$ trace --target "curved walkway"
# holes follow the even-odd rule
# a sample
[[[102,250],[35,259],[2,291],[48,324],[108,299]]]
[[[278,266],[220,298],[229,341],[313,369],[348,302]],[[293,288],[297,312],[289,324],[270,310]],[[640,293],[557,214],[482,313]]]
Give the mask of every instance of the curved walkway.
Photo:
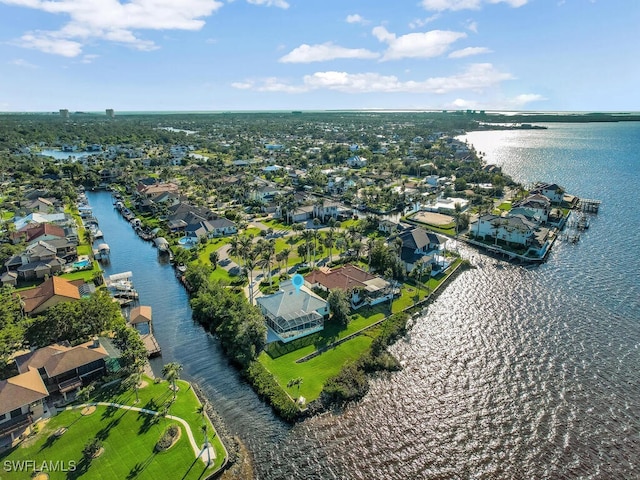
[[[210,458],[212,464],[216,457],[215,450],[211,445],[208,446],[209,456],[204,455],[206,449],[198,447],[193,435],[190,425],[182,418],[171,415],[165,417],[180,422],[185,428],[188,438],[196,457],[201,459],[206,465],[207,461],[206,458]],[[99,406],[116,407],[121,409],[134,411],[155,416],[159,416],[160,412],[133,406],[119,404],[107,402],[95,402],[93,403],[88,403],[67,407],[68,410],[78,408],[82,408],[92,406]]]

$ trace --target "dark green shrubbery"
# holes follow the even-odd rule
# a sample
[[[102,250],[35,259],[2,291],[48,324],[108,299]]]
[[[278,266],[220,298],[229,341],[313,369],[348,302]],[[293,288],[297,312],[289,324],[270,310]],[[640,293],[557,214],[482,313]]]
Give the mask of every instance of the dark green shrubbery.
[[[156,451],[164,451],[170,448],[175,440],[178,436],[180,430],[178,424],[170,424],[165,430],[158,441],[155,446]]]
[[[400,369],[400,364],[393,356],[386,351],[386,347],[406,333],[406,326],[408,315],[401,313],[393,315],[384,321],[381,327],[382,331],[373,341],[368,352],[360,358],[357,362],[345,365],[339,374],[327,380],[322,392],[322,400],[326,404],[340,403],[360,399],[367,393],[369,387],[367,373],[384,370],[395,371]]]
[[[252,361],[244,373],[249,382],[254,388],[260,397],[267,399],[276,413],[282,418],[288,421],[294,421],[300,413],[297,407],[286,393],[280,386],[270,372],[258,361]]]

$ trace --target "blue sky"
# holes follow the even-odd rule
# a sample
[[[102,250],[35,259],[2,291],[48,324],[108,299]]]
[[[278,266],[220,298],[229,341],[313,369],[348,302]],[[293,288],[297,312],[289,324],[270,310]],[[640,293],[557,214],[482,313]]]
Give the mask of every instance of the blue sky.
[[[390,109],[465,109],[563,111],[640,111],[640,0],[163,0],[0,0],[0,111],[55,111],[61,108],[86,111],[191,110]]]

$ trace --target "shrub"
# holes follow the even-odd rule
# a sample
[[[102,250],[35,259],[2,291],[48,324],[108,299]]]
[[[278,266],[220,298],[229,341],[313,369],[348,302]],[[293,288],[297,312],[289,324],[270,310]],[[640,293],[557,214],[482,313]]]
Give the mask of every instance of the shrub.
[[[94,438],[86,443],[82,451],[85,458],[92,458],[102,447],[102,442],[98,438]]]
[[[363,397],[368,391],[369,385],[367,377],[364,371],[359,369],[355,364],[346,364],[343,368],[337,375],[328,379],[322,391],[323,400],[329,403],[340,403],[353,400],[357,400]]]
[[[261,398],[265,398],[279,416],[285,420],[293,422],[299,414],[299,410],[288,395],[280,386],[270,372],[258,361],[252,361],[244,372],[247,379]]]
[[[178,436],[180,431],[177,424],[170,424],[165,430],[158,441],[155,446],[156,451],[164,451],[170,448]]]

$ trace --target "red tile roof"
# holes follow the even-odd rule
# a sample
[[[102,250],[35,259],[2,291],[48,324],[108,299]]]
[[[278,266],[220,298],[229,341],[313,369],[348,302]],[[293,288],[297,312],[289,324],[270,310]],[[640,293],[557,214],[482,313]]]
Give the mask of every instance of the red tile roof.
[[[365,282],[378,277],[369,273],[354,265],[347,264],[339,268],[330,271],[324,270],[317,270],[312,272],[305,277],[305,281],[310,284],[319,284],[329,290],[336,288],[344,290],[350,290],[357,287],[366,288]]]
[[[68,300],[76,300],[80,299],[80,294],[77,286],[70,282],[62,278],[56,276],[52,276],[40,285],[31,289],[21,291],[19,294],[24,303],[24,309],[26,313],[32,312],[54,296],[58,296]]]

